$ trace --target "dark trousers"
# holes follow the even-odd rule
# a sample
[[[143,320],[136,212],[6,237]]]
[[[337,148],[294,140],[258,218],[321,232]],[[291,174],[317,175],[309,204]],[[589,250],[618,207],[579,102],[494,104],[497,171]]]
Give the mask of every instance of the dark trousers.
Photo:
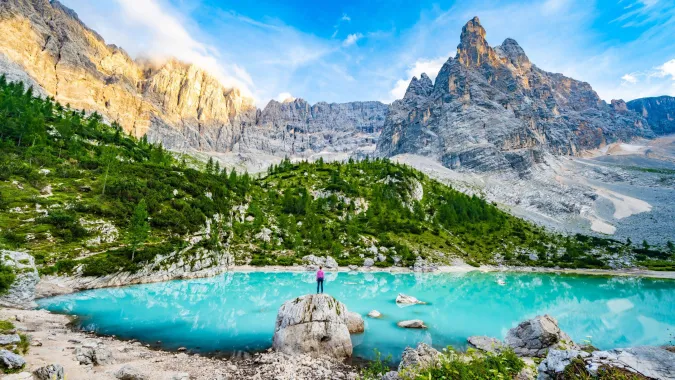
[[[322,279],[317,279],[317,295],[319,292],[323,293],[323,284],[324,280]],[[319,290],[320,288],[320,292]]]

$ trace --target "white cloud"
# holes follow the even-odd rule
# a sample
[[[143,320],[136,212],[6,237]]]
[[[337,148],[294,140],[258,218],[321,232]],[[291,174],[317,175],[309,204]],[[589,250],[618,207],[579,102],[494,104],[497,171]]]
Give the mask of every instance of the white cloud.
[[[633,74],[626,74],[621,77],[621,79],[626,83],[635,84],[638,82],[638,78]]]
[[[671,79],[675,80],[675,59],[671,59],[662,65],[658,67],[657,68],[657,72],[659,76],[664,77],[669,76],[672,78]]]
[[[279,94],[278,94],[276,98],[277,101],[279,102],[292,101],[296,99],[296,98],[291,95],[291,93],[287,92],[283,92]]]
[[[404,96],[410,81],[414,77],[419,78],[422,73],[426,73],[432,81],[434,81],[443,64],[447,61],[447,57],[440,57],[432,59],[419,59],[410,66],[406,72],[406,79],[401,79],[397,81],[394,87],[390,92],[392,100],[400,99]]]
[[[353,34],[349,34],[342,44],[344,47],[348,47],[355,44],[359,39],[363,38],[363,34],[359,33],[355,33]]]
[[[350,22],[351,20],[351,18],[345,13],[344,12],[340,20],[343,21]]]

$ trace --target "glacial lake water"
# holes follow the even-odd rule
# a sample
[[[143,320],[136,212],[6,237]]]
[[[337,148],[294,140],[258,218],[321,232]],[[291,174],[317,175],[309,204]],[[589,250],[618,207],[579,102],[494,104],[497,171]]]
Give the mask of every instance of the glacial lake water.
[[[675,281],[639,278],[522,273],[489,273],[471,272],[455,274],[328,273],[324,291],[347,305],[348,309],[363,314],[366,324],[366,333],[352,336],[355,357],[373,358],[374,348],[397,359],[406,347],[425,342],[439,348],[451,345],[461,349],[466,347],[466,337],[473,335],[485,335],[504,338],[508,329],[525,319],[547,313],[558,319],[561,327],[576,341],[591,340],[592,344],[602,349],[640,345],[665,344],[675,340]],[[78,316],[79,328],[103,334],[136,339],[148,343],[161,342],[161,346],[168,349],[184,347],[193,352],[210,353],[220,352],[227,353],[262,350],[271,346],[277,310],[284,301],[315,291],[314,273],[270,272],[230,272],[212,278],[176,281],[94,290],[39,300],[39,306],[50,311]],[[421,318],[429,327],[425,330],[409,330],[397,328],[396,321]],[[394,301],[399,292],[414,296],[429,304],[400,307]],[[375,308],[384,315],[381,319],[370,319],[365,315]]]

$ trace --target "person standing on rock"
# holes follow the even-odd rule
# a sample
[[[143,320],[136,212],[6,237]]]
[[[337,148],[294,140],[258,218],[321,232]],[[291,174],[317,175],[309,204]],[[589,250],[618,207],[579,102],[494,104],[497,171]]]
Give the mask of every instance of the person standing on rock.
[[[324,271],[323,273],[322,266],[320,266],[318,271],[317,272],[316,276],[317,282],[317,294],[322,293],[323,293]],[[319,290],[320,288],[320,292]]]

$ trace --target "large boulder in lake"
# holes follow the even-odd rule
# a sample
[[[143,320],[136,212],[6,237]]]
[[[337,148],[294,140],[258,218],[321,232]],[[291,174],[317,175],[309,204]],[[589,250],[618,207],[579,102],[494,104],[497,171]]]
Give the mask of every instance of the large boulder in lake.
[[[16,277],[14,281],[6,292],[0,296],[0,306],[12,308],[27,309],[31,309],[37,307],[35,301],[35,290],[36,286],[39,281],[39,275],[35,265],[33,256],[27,253],[14,251],[0,250],[0,262],[14,271]]]
[[[347,312],[347,324],[350,334],[357,334],[365,332],[365,323],[361,315],[355,312]]]
[[[513,349],[517,355],[525,357],[544,357],[550,349],[578,349],[569,336],[560,329],[556,319],[548,315],[534,317],[521,323],[517,326],[509,330],[505,339],[505,344]]]
[[[289,354],[307,354],[314,357],[329,357],[339,359],[351,358],[353,349],[348,326],[348,311],[345,305],[329,295],[321,294],[303,296],[286,302],[282,305],[278,312],[273,340],[273,348],[278,351]]]

